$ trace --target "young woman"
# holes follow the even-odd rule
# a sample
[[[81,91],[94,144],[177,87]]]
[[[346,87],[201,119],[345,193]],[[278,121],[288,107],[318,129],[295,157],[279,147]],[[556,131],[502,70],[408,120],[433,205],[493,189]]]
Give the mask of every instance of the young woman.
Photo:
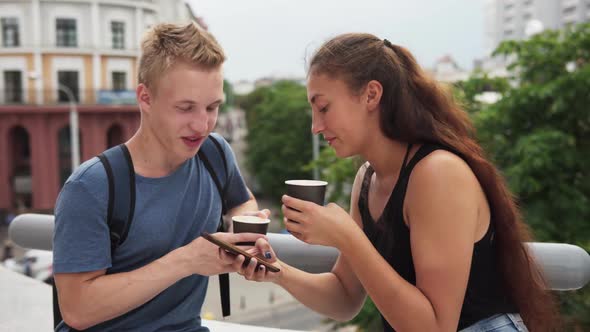
[[[308,77],[308,98],[313,110],[313,133],[323,135],[339,157],[360,156],[367,161],[358,171],[352,190],[350,214],[335,204],[324,206],[283,196],[283,209],[287,229],[298,238],[308,243],[337,247],[341,253],[331,273],[309,274],[277,261],[281,271],[275,274],[255,271],[252,266],[240,272],[248,279],[276,282],[309,307],[336,320],[349,320],[359,312],[367,294],[371,297],[382,315],[384,331],[527,331],[547,331],[556,329],[557,313],[551,294],[545,290],[543,281],[524,244],[530,237],[505,182],[474,139],[473,130],[467,115],[441,88],[422,71],[411,54],[403,48],[369,34],[345,34],[328,41],[311,58]],[[259,251],[272,252],[264,240],[258,240]]]

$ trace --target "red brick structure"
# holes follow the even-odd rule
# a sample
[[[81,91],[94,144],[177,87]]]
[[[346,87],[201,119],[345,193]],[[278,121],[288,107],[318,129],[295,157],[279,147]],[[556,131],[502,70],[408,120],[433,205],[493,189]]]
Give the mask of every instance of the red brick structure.
[[[71,172],[69,121],[69,106],[4,105],[0,107],[0,210],[12,210],[22,207],[33,210],[46,211],[53,209],[58,193],[64,181]],[[102,105],[84,106],[78,106],[80,137],[80,158],[82,162],[91,158],[109,147],[127,141],[139,127],[140,115],[137,106],[114,106]]]

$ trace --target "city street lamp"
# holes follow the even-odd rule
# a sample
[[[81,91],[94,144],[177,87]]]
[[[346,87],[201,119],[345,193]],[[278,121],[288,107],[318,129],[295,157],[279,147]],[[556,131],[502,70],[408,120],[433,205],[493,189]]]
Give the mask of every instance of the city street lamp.
[[[79,122],[75,96],[74,95],[70,88],[58,82],[58,90],[66,94],[68,99],[69,107],[70,143],[71,153],[71,171],[73,172],[80,165],[79,132]],[[40,79],[40,75],[35,72],[29,72],[29,79],[36,80]]]

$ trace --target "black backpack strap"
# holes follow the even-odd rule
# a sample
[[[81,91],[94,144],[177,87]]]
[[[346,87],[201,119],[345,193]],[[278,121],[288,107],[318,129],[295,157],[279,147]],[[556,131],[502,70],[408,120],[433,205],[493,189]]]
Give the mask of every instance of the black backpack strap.
[[[55,278],[52,283],[52,292],[53,312],[53,320],[54,330],[61,321],[63,320],[59,306],[59,302],[56,285],[55,284]]]
[[[197,157],[201,160],[211,176],[215,184],[221,199],[222,205],[222,217],[227,211],[226,196],[228,172],[227,161],[221,143],[211,135],[209,135],[202,145],[197,154]],[[221,164],[224,171],[222,178],[218,176],[215,170],[220,168],[213,167],[214,163],[216,166]],[[217,231],[224,231],[225,229],[223,223],[221,221]],[[224,179],[222,183],[220,179]]]
[[[220,218],[220,222],[218,227],[218,231],[225,231],[223,216],[227,211],[226,200],[227,181],[228,173],[227,163],[223,149],[220,143],[211,134],[203,143],[197,154],[198,158],[202,161],[212,178],[215,184],[221,199],[222,205],[222,212]],[[230,296],[229,275],[226,273],[219,275],[220,293],[223,317],[229,316],[231,312],[230,309]],[[222,184],[213,167],[211,160],[216,160],[222,163],[225,174],[223,178],[226,181]]]
[[[98,156],[99,159],[106,171],[108,182],[108,194],[107,223],[110,232],[111,250],[111,257],[113,256],[115,249],[125,241],[133,218],[135,205],[135,173],[131,157],[127,148],[124,144],[120,144],[105,151]],[[52,287],[53,289],[53,304],[54,328],[63,320],[59,306],[59,300],[57,295],[57,291],[54,280]],[[78,331],[71,328],[70,331]]]
[[[109,197],[107,215],[107,223],[109,227],[111,242],[111,256],[113,255],[116,248],[124,242],[126,238],[133,219],[135,204],[135,174],[133,165],[130,154],[127,148],[123,143],[102,153],[98,156],[106,171],[109,183]]]

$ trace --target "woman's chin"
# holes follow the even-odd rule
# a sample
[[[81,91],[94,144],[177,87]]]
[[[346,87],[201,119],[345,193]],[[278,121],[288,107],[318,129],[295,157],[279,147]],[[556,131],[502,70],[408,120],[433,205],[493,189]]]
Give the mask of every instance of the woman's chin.
[[[340,158],[346,158],[350,157],[354,155],[354,153],[351,153],[351,151],[344,149],[340,148],[338,149],[334,148],[334,151],[337,157]]]

